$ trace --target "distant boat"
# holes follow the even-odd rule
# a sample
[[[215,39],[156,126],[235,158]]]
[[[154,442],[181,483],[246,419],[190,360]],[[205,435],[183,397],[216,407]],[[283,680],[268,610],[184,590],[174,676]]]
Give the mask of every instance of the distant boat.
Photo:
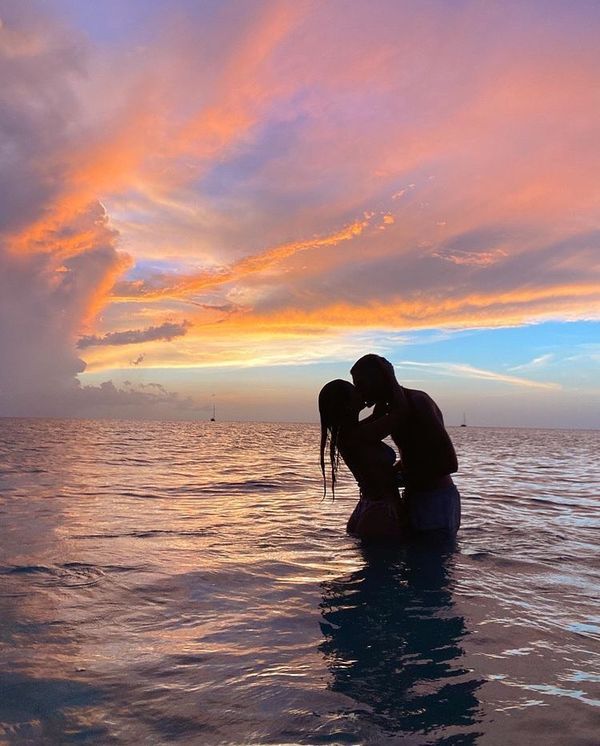
[[[463,412],[463,421],[460,426],[461,427],[467,427],[466,416],[465,412],[464,414]]]
[[[214,401],[213,404],[213,409],[212,416],[210,419],[211,422],[215,422],[216,420],[216,407]]]

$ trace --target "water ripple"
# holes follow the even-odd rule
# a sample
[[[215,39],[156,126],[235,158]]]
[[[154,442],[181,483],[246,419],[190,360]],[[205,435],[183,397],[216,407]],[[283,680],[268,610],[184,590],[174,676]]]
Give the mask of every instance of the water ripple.
[[[544,742],[551,745],[594,742],[600,693],[597,474],[598,433],[474,428],[452,430],[462,468],[456,479],[463,498],[463,521],[457,551],[437,553],[422,547],[368,548],[344,534],[344,524],[356,501],[356,485],[343,469],[335,501],[323,500],[318,461],[318,427],[301,425],[4,420],[0,429],[0,651],[0,741],[11,743],[354,743],[451,744]]]

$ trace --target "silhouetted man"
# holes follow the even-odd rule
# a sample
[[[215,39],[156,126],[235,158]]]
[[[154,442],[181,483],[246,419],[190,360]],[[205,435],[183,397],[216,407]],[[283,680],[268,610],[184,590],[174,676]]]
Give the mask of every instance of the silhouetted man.
[[[460,495],[450,475],[458,470],[458,465],[455,450],[444,425],[442,413],[431,397],[425,392],[403,387],[397,382],[392,364],[384,358],[373,354],[368,354],[359,359],[351,369],[354,384],[367,406],[375,405],[373,420],[387,413],[394,413],[391,437],[399,449],[400,457],[399,466],[405,488],[404,492],[412,531],[419,533],[454,537],[460,525]]]

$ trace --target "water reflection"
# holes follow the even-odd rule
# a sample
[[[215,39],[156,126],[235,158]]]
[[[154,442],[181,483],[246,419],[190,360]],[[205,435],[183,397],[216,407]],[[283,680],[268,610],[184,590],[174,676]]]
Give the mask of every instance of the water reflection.
[[[86,683],[59,678],[43,678],[38,675],[27,676],[17,673],[0,672],[0,738],[6,737],[1,743],[30,744],[64,744],[73,741],[103,743],[108,743],[108,728],[100,723],[99,710],[102,706],[105,695],[102,689]]]
[[[443,743],[474,743],[479,734],[475,731],[479,703],[475,693],[483,682],[461,664],[463,653],[461,642],[467,632],[464,618],[456,613],[452,596],[452,553],[427,547],[387,548],[362,545],[364,565],[359,571],[323,583],[323,599],[321,604],[323,641],[320,647],[332,676],[330,688],[369,707],[359,715],[389,733],[430,734],[439,729],[443,730]]]

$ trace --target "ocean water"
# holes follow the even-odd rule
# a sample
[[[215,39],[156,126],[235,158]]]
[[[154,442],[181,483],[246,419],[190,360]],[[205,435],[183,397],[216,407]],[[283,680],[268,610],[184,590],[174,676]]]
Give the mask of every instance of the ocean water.
[[[598,461],[600,432],[466,428],[451,430],[461,464],[456,480],[463,496],[463,526],[453,552],[417,546],[384,548],[364,546],[343,531],[357,496],[350,476],[344,473],[335,501],[322,500],[316,425],[20,420],[3,419],[0,428],[0,744],[598,744],[600,740],[600,625],[598,543]]]

